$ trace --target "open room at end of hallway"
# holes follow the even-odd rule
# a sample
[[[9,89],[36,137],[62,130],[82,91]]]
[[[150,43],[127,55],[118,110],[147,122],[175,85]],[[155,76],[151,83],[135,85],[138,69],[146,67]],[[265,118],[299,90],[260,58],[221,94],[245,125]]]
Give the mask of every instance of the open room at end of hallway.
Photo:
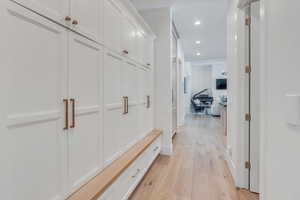
[[[198,62],[187,62],[185,66],[186,66],[185,79],[188,81],[186,85],[185,104],[186,112],[189,113],[208,114],[214,116],[220,116],[221,114],[222,107],[226,106],[227,102],[227,68],[225,60],[212,61]],[[200,109],[202,104],[203,109]],[[200,108],[198,109],[198,104]]]

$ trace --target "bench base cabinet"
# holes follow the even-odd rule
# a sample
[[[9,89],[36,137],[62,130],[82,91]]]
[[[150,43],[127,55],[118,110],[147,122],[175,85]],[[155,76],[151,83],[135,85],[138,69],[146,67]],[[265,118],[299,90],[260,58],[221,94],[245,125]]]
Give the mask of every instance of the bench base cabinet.
[[[135,161],[123,172],[121,176],[115,180],[113,184],[96,200],[127,200],[133,192],[144,176],[151,166],[152,164],[159,154],[161,150],[161,137],[158,137]]]

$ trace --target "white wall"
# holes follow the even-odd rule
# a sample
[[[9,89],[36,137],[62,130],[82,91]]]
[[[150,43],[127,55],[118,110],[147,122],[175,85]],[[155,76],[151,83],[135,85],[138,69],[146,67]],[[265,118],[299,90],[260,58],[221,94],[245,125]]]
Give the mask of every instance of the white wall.
[[[185,114],[190,112],[190,102],[192,94],[191,90],[192,86],[191,87],[192,79],[192,66],[190,62],[185,62],[184,69],[184,77],[186,80],[186,94],[184,94],[184,100],[185,110]]]
[[[227,67],[225,62],[223,63],[218,63],[212,64],[212,91],[214,99],[220,98],[218,97],[221,95],[227,95],[227,90],[217,90],[216,87],[216,79],[226,79],[227,77],[227,75],[223,75],[224,72],[227,73]]]
[[[181,39],[179,39],[178,42],[178,49],[177,47],[178,53],[178,61],[179,59],[181,63],[182,64],[178,63],[178,84],[177,82],[178,88],[178,109],[178,127],[184,125],[185,109],[185,104],[184,85],[184,78],[185,74],[184,70],[185,66],[185,60],[184,53],[181,42]]]
[[[210,65],[202,65],[200,66],[194,65],[192,66],[191,87],[191,91],[192,95],[193,95],[201,91],[202,90],[209,88],[212,88],[212,66]]]
[[[238,33],[242,33],[245,28],[244,16],[242,12],[237,8],[238,0],[230,0],[228,11],[227,30],[227,53],[228,83],[228,87],[227,126],[227,162],[234,178],[235,182],[238,187],[245,188],[247,187],[246,183],[246,179],[247,171],[244,166],[245,160],[245,151],[243,151],[246,144],[243,138],[242,131],[242,126],[244,117],[241,114],[241,99],[243,88],[241,77],[245,66],[243,53],[244,51],[244,44],[245,42],[244,35]],[[240,56],[239,52],[243,52]]]
[[[262,113],[262,125],[263,141],[261,146],[263,150],[262,164],[263,173],[262,200],[295,200],[299,199],[300,195],[299,185],[300,175],[299,171],[300,167],[300,127],[288,125],[286,115],[292,113],[286,113],[287,107],[285,94],[300,94],[300,62],[299,58],[300,46],[300,38],[299,17],[300,1],[290,0],[279,1],[269,0],[262,0],[262,5],[261,9],[263,38],[262,39],[262,56],[263,60],[262,65],[263,87],[262,98],[263,102]],[[293,110],[299,114],[299,110]]]
[[[153,30],[157,37],[154,45],[155,51],[154,59],[155,59],[154,79],[155,87],[155,112],[154,117],[155,127],[163,130],[163,148],[162,153],[168,155],[172,154],[172,81],[171,77],[172,71],[172,65],[171,52],[172,46],[171,42],[172,26],[172,13],[170,8],[159,8],[157,9],[145,10],[141,12],[142,15]]]

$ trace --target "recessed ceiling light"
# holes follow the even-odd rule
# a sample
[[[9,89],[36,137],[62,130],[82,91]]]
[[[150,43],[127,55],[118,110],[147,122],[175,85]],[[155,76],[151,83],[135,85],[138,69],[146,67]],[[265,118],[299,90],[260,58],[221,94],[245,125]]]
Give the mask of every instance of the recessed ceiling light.
[[[201,25],[201,21],[197,20],[194,22],[195,27],[196,26],[197,26]]]
[[[202,54],[199,52],[195,55],[200,56]]]
[[[194,43],[199,44],[201,43],[201,41],[197,41]]]

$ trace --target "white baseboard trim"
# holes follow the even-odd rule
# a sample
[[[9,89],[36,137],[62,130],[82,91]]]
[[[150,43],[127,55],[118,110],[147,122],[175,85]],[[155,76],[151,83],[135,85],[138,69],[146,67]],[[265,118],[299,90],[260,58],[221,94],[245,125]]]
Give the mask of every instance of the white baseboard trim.
[[[225,157],[227,164],[232,175],[234,180],[236,186],[237,181],[236,172],[237,168],[236,170],[236,166],[230,154],[230,150],[227,148],[226,150]]]
[[[163,146],[161,152],[160,153],[161,155],[172,156],[173,153],[171,148],[169,147]]]

